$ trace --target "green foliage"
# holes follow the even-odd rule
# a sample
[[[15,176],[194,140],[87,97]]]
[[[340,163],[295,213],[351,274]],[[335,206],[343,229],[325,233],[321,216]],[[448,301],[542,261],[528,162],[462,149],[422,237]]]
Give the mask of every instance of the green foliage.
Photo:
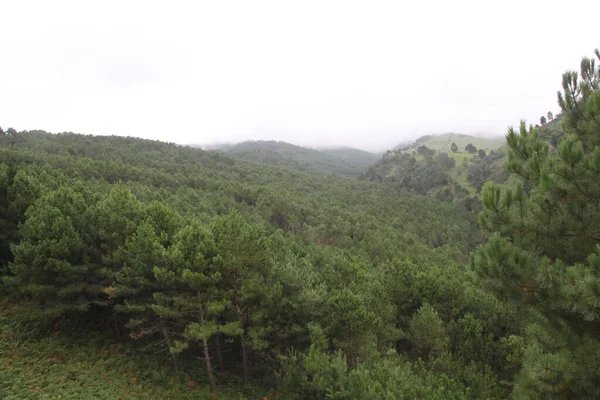
[[[451,157],[449,157],[447,153],[439,153],[436,157],[436,162],[445,169],[451,169],[455,167],[456,163],[455,159]]]
[[[313,345],[307,355],[301,355],[294,353],[283,358],[284,364],[282,380],[282,395],[291,399],[373,399],[413,399],[417,398],[438,399],[469,399],[469,390],[444,374],[436,374],[427,371],[418,364],[412,365],[395,357],[379,359],[371,363],[359,365],[353,369],[349,369],[347,362],[342,353],[326,354]]]
[[[597,229],[600,224],[600,208],[597,200],[600,196],[600,110],[599,93],[600,70],[596,69],[594,61],[586,58],[581,63],[581,74],[570,72],[563,74],[563,91],[558,95],[561,107],[562,133],[558,138],[556,152],[543,140],[539,130],[522,123],[518,132],[511,128],[507,136],[508,150],[508,169],[523,180],[512,187],[490,184],[485,186],[482,195],[483,210],[479,217],[482,226],[494,233],[487,244],[479,248],[472,256],[471,265],[480,283],[498,295],[514,301],[528,317],[523,323],[526,341],[522,357],[523,366],[518,375],[515,388],[515,398],[595,398],[599,396],[597,366],[599,362],[600,346],[597,336],[600,295],[600,240]]]
[[[471,143],[470,143],[465,146],[465,151],[471,154],[476,153],[477,153],[477,148]]]
[[[472,164],[468,165],[465,170],[467,182],[479,193],[486,182],[505,183],[508,178],[508,174],[506,170],[506,154],[503,150],[493,151],[486,155],[483,150],[479,150],[479,158],[475,159]]]
[[[361,180],[349,180],[248,163],[218,154],[137,139],[23,132],[16,148],[2,150],[1,178],[4,214],[13,231],[5,240],[14,248],[4,286],[12,291],[11,301],[19,311],[10,315],[16,322],[24,317],[49,324],[60,322],[67,333],[77,329],[101,332],[107,336],[151,348],[178,368],[206,383],[214,379],[219,392],[225,391],[222,380],[229,375],[249,386],[254,382],[274,387],[275,372],[282,368],[280,356],[292,348],[304,354],[315,339],[325,351],[342,352],[349,375],[366,363],[374,363],[391,348],[413,347],[409,340],[410,319],[423,302],[436,306],[445,327],[456,317],[454,310],[475,311],[466,299],[458,300],[469,283],[461,264],[480,239],[473,215],[462,208],[428,197],[405,193],[399,197],[397,189]],[[454,162],[445,154],[438,154],[430,172]],[[424,369],[410,369],[426,394],[420,376],[430,374]],[[449,309],[444,303],[448,297],[456,297]],[[212,361],[199,367],[197,358]]]
[[[417,154],[424,156],[431,156],[435,154],[435,151],[431,149],[430,150],[427,146],[421,145],[422,146],[418,146],[416,150]]]
[[[94,273],[93,266],[85,264],[85,243],[79,232],[85,218],[86,205],[84,199],[68,188],[60,188],[56,192],[52,192],[36,201],[26,212],[27,219],[20,230],[21,240],[19,244],[13,244],[12,249],[14,260],[10,265],[11,275],[4,278],[4,282],[11,288],[35,302],[27,310],[32,318],[42,318],[51,320],[70,311],[86,311],[97,293],[93,277]]]
[[[436,310],[429,304],[424,304],[411,319],[410,324],[410,337],[416,352],[421,358],[427,358],[439,356],[447,346],[449,339],[443,321],[439,316]]]

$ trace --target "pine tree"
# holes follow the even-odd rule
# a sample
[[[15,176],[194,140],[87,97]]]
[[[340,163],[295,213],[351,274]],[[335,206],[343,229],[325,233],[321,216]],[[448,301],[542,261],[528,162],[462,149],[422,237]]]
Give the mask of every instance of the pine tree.
[[[170,349],[172,353],[183,352],[189,345],[189,341],[199,342],[203,352],[207,373],[213,394],[215,394],[217,389],[209,346],[209,341],[220,333],[230,336],[238,336],[242,333],[238,321],[224,321],[223,314],[233,307],[222,284],[223,278],[223,263],[219,261],[212,233],[198,220],[194,219],[176,233],[168,253],[169,261],[166,267],[153,267],[154,275],[162,290],[154,293],[151,309],[170,327],[169,337],[179,336],[179,340],[174,340]]]
[[[558,96],[563,115],[563,133],[556,152],[551,152],[547,143],[541,140],[537,130],[522,123],[519,132],[510,128],[507,138],[510,171],[524,180],[512,188],[489,184],[484,187],[482,198],[484,209],[479,217],[482,226],[494,233],[488,243],[472,254],[471,265],[481,283],[501,296],[518,302],[524,314],[530,315],[525,331],[528,343],[515,391],[516,396],[531,398],[597,398],[600,394],[599,380],[600,344],[597,333],[600,328],[600,153],[600,70],[596,69],[594,60],[584,59],[581,64],[581,75],[570,71],[563,75],[563,90]]]
[[[10,209],[10,204],[13,200],[9,195],[16,168],[12,168],[5,164],[0,164],[0,276],[5,275],[7,271],[9,261],[12,261],[12,254],[10,250],[10,246],[16,239],[18,235],[18,227],[20,215],[15,215]]]
[[[475,153],[477,152],[477,148],[472,144],[470,143],[465,146],[465,151],[471,154]]]
[[[443,321],[439,316],[436,310],[430,304],[423,304],[412,318],[410,322],[410,337],[413,344],[418,355],[425,358],[435,357],[440,355],[448,345],[449,339]]]
[[[164,320],[157,320],[151,309],[152,300],[154,293],[160,292],[161,288],[154,275],[154,268],[165,268],[168,264],[167,250],[173,243],[175,235],[181,226],[181,217],[165,204],[155,201],[144,207],[141,213],[142,221],[131,237],[126,239],[125,245],[120,249],[118,257],[123,264],[122,268],[116,273],[116,285],[108,290],[112,298],[124,298],[124,303],[116,305],[116,310],[129,315],[128,327],[138,329],[138,334],[142,331],[147,332],[159,331],[163,336],[168,347],[171,347],[170,336]]]
[[[52,194],[38,200],[26,213],[27,219],[20,230],[22,238],[20,243],[12,245],[14,260],[10,265],[12,276],[5,277],[4,282],[33,302],[24,315],[34,319],[52,321],[74,311],[87,311],[93,299],[93,293],[97,293],[94,283],[93,274],[88,264],[84,262],[85,245],[69,213],[69,209],[78,209],[80,205],[75,204],[78,199],[72,192],[70,197],[62,197],[66,201],[59,205],[54,203]]]
[[[97,224],[97,239],[100,243],[101,253],[101,262],[103,266],[104,284],[107,288],[113,284],[115,276],[123,266],[123,260],[120,259],[121,255],[121,249],[136,230],[141,219],[142,211],[141,204],[128,188],[124,184],[120,183],[113,187],[111,191],[104,196],[96,206]]]
[[[260,342],[260,334],[250,326],[251,315],[260,307],[260,299],[266,288],[263,283],[265,275],[264,270],[265,266],[264,257],[263,235],[262,230],[249,224],[236,212],[232,212],[227,215],[215,219],[211,226],[218,255],[214,261],[219,265],[223,275],[223,283],[227,290],[228,300],[232,306],[235,316],[233,321],[240,327],[239,331],[244,385],[249,384],[248,359],[249,348],[248,341],[248,333],[253,332],[254,341]]]
[[[154,276],[154,267],[162,268],[166,266],[167,260],[166,248],[162,245],[154,227],[147,222],[142,222],[132,236],[126,242],[121,252],[120,256],[123,262],[123,266],[116,274],[116,281],[113,287],[109,287],[106,291],[112,301],[116,299],[124,299],[115,305],[115,311],[125,313],[129,318],[127,327],[134,330],[132,336],[157,331],[163,335],[167,346],[171,347],[170,336],[166,332],[165,320],[156,319],[151,307],[154,293],[160,292],[161,288]]]

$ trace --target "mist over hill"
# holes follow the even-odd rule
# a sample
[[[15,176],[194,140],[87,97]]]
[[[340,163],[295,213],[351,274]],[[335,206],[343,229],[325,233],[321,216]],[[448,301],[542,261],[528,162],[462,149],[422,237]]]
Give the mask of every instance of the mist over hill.
[[[349,147],[335,147],[320,149],[304,147],[281,141],[271,141],[260,140],[256,141],[249,141],[233,144],[216,144],[202,147],[207,150],[219,151],[248,161],[261,163],[303,171],[312,171],[324,173],[331,173],[342,176],[355,177],[365,172],[367,167],[379,159],[378,155],[362,150]]]
[[[199,147],[207,150],[220,151],[248,161],[262,163],[305,171],[314,170],[343,176],[356,177],[366,172],[369,167],[381,159],[385,152],[391,149],[385,149],[379,153],[375,153],[342,145],[338,146],[324,147],[313,146],[305,147],[282,141],[268,140],[254,140],[237,143],[216,143],[204,145],[190,145],[194,147]],[[440,152],[451,152],[451,143],[456,143],[462,151],[466,145],[470,143],[479,148],[487,150],[496,149],[504,143],[504,137],[497,135],[476,136],[454,133],[435,135],[427,135],[419,137],[414,140],[405,140],[396,145],[392,150],[402,149],[406,151],[412,151],[421,144]]]

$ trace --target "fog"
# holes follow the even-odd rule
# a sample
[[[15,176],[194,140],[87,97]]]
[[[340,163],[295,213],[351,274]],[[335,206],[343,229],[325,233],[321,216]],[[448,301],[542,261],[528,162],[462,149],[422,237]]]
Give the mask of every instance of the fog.
[[[382,2],[378,1],[210,1],[194,2],[104,1],[95,3],[76,1],[17,1],[1,3],[0,68],[0,127],[136,136],[173,142],[201,144],[263,139],[288,141],[299,145],[322,146],[348,145],[368,150],[381,150],[423,134],[447,132],[501,134],[524,118],[534,123],[547,111],[557,112],[556,91],[560,89],[561,75],[566,69],[577,69],[582,56],[591,56],[600,43],[597,29],[600,1],[509,1],[497,2],[467,1]]]

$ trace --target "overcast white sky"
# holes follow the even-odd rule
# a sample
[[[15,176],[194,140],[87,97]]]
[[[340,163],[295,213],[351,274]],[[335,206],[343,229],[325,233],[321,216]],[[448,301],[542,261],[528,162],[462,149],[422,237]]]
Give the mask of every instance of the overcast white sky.
[[[303,145],[349,145],[373,151],[390,147],[403,139],[429,133],[458,132],[466,133],[485,132],[504,133],[507,127],[523,118],[535,123],[547,110],[557,111],[556,96],[564,70],[578,68],[580,59],[600,46],[600,1],[382,1],[161,1],[19,1],[0,1],[0,126],[97,134],[130,135],[181,143],[235,142],[250,139],[277,139]]]

